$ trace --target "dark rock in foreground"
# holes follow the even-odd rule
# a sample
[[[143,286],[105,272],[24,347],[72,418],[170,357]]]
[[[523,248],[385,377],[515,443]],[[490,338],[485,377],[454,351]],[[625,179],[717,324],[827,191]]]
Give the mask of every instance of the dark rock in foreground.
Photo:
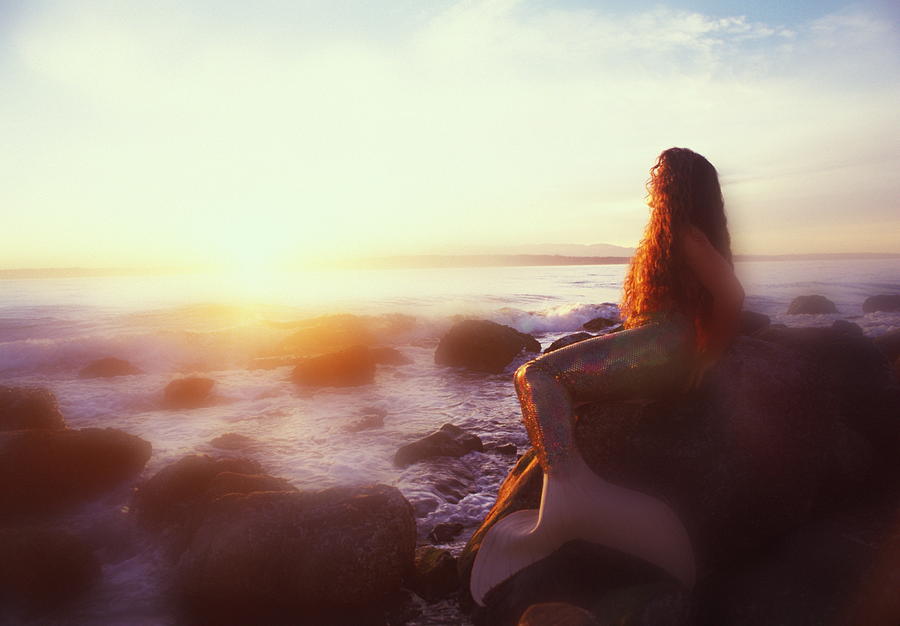
[[[210,379],[199,377],[189,377],[171,381],[164,389],[164,403],[167,408],[174,409],[186,409],[203,407],[210,405],[210,394],[216,382]]]
[[[149,459],[151,452],[150,443],[140,438],[115,429],[88,428],[79,430],[21,430],[0,433],[0,520],[35,515],[59,512],[87,501],[139,473]]]
[[[767,315],[747,310],[741,311],[740,326],[740,333],[744,335],[752,335],[758,331],[770,325],[771,321]]]
[[[30,618],[63,609],[79,598],[99,581],[102,567],[88,545],[67,532],[26,528],[1,528],[0,533],[0,620],[11,619],[11,623],[20,623]]]
[[[867,313],[880,311],[889,312],[900,311],[900,294],[890,294],[888,295],[879,295],[868,297],[864,302],[862,306],[863,313]]]
[[[418,595],[428,601],[435,601],[456,591],[459,586],[456,561],[449,551],[431,546],[422,546],[416,549],[414,571],[408,582],[411,589]]]
[[[293,371],[291,376],[294,383],[301,385],[318,387],[327,386],[343,387],[364,385],[372,383],[374,379],[376,364],[372,353],[368,347],[361,345],[355,345],[339,351],[303,359],[298,362]]]
[[[900,355],[900,327],[881,335],[873,340],[877,349],[882,352],[889,361],[894,362]]]
[[[56,396],[45,388],[13,387],[0,386],[0,431],[24,429],[65,429],[65,421],[59,409]]]
[[[553,342],[543,351],[545,354],[566,346],[595,337],[591,333],[585,332],[579,332],[573,334],[567,335],[558,339]]]
[[[796,297],[790,304],[787,313],[790,314],[826,314],[838,312],[834,303],[827,298],[821,295],[805,295]]]
[[[439,365],[460,366],[473,370],[494,373],[500,373],[523,349],[530,352],[541,352],[540,343],[532,337],[511,327],[487,320],[463,320],[453,325],[441,339],[434,354],[435,363]]]
[[[105,378],[121,376],[141,374],[143,372],[125,360],[113,357],[107,357],[93,361],[79,371],[79,378]]]
[[[560,602],[554,603],[545,603],[533,605],[527,609],[518,622],[518,626],[601,626],[592,614],[587,611],[576,606]]]
[[[444,456],[459,457],[473,451],[483,451],[483,446],[480,438],[452,424],[444,424],[439,430],[419,440],[401,447],[395,455],[394,460],[395,465],[403,467],[425,459]]]
[[[329,623],[339,615],[354,615],[338,623],[373,624],[372,616],[380,613],[413,570],[416,530],[411,506],[396,488],[381,485],[333,488],[318,492],[262,492],[226,495],[211,502],[192,530],[189,544],[176,569],[175,588],[180,608],[196,622],[221,624],[268,623],[287,618],[288,623]]]

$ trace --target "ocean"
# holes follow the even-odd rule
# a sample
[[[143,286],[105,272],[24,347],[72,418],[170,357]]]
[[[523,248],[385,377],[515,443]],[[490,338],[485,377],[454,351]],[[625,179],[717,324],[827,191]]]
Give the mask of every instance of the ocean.
[[[465,531],[446,547],[457,553],[493,503],[498,486],[516,459],[513,455],[473,452],[460,459],[436,459],[398,470],[391,461],[397,448],[451,422],[480,436],[486,444],[514,443],[522,453],[529,446],[511,379],[517,365],[536,355],[522,354],[501,374],[483,374],[434,365],[433,353],[439,339],[455,320],[465,317],[486,318],[534,335],[544,347],[596,316],[615,314],[626,265],[584,265],[567,266],[308,271],[301,273],[85,277],[0,280],[0,385],[41,385],[55,392],[69,427],[116,427],[149,440],[154,448],[144,478],[186,454],[239,454],[257,459],[268,473],[286,478],[299,488],[317,489],[339,484],[382,482],[397,486],[415,507],[420,540],[439,522],[461,522]],[[873,337],[900,327],[900,313],[862,313],[861,305],[868,295],[900,293],[900,259],[740,262],[736,269],[747,294],[745,307],[788,325],[830,325],[834,319],[850,319]],[[103,550],[103,584],[75,611],[77,624],[170,624],[174,620],[161,599],[166,567],[152,540],[137,532],[122,513],[129,495],[124,488],[71,515],[67,523],[88,537],[116,537],[116,547]],[[338,314],[352,314],[383,345],[393,346],[413,361],[405,365],[378,365],[375,383],[360,388],[300,389],[288,379],[292,367],[251,368],[260,358],[283,354],[306,319]],[[214,405],[182,411],[161,408],[161,391],[171,379],[194,373],[216,380]],[[108,379],[80,379],[77,372],[91,360],[111,356],[126,359],[145,373]],[[793,296],[820,293],[836,303],[838,314],[789,316],[785,313]],[[424,608],[419,624],[455,623],[461,620],[449,602]],[[248,436],[253,442],[239,453],[216,450],[208,442],[227,431]],[[372,413],[384,414],[383,426],[349,433],[346,426]]]

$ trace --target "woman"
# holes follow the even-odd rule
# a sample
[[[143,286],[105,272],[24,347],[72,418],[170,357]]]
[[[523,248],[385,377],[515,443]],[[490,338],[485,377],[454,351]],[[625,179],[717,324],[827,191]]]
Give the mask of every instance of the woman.
[[[648,181],[650,222],[629,267],[620,308],[626,330],[572,344],[527,362],[517,369],[514,379],[525,425],[544,472],[540,510],[521,510],[504,517],[486,533],[473,565],[470,588],[473,598],[482,606],[487,592],[523,568],[551,554],[565,542],[578,538],[616,548],[655,564],[689,587],[694,582],[695,566],[689,538],[679,518],[666,504],[652,497],[608,483],[591,471],[574,445],[574,407],[589,401],[655,397],[696,387],[707,368],[721,355],[736,334],[744,293],[734,273],[723,201],[715,168],[702,156],[684,148],[670,148],[660,154]]]

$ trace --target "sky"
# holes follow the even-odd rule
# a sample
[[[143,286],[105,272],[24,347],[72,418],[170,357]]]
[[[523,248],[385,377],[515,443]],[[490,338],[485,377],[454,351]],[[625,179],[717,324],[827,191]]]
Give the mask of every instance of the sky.
[[[644,184],[658,152],[672,146],[688,147],[706,156],[719,170],[735,253],[900,252],[900,11],[891,2],[674,2],[559,0],[344,0],[18,1],[0,0],[0,267],[122,267],[216,264],[252,267],[372,254],[449,253],[501,246],[555,243],[636,245],[648,218]]]

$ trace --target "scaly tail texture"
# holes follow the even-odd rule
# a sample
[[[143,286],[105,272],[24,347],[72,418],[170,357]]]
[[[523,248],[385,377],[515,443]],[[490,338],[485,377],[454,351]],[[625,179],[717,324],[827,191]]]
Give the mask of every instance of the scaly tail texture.
[[[581,539],[616,548],[657,565],[690,587],[696,572],[689,536],[675,512],[659,499],[603,481],[587,465],[574,446],[574,405],[590,401],[648,397],[686,388],[697,369],[689,320],[678,313],[664,314],[644,326],[572,344],[529,361],[516,371],[515,383],[526,427],[544,471],[540,510],[518,510],[499,521],[486,532],[473,564],[470,587],[473,598],[481,605],[490,590],[525,567],[548,556],[570,539]]]

